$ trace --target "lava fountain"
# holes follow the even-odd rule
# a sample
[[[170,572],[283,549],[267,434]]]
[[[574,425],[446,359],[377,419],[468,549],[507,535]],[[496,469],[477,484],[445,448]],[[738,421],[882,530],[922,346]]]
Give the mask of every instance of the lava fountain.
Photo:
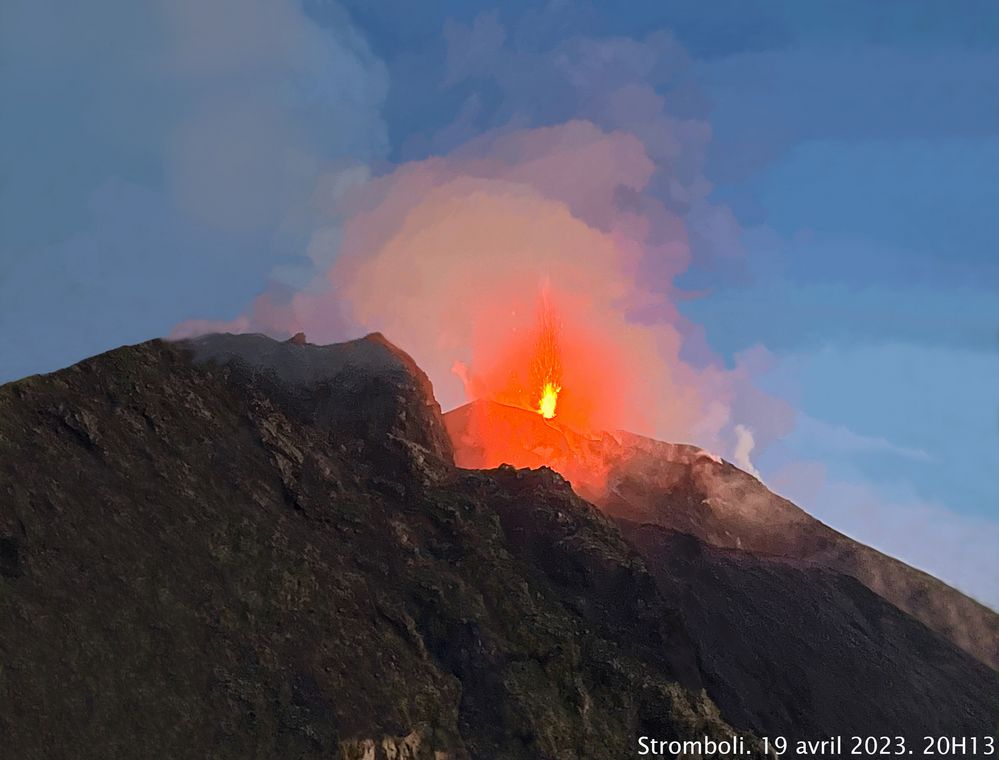
[[[546,291],[542,296],[539,323],[539,331],[532,366],[531,376],[538,391],[536,410],[546,419],[553,419],[556,415],[558,395],[561,391],[561,359],[559,343],[559,326],[557,318]]]
[[[472,402],[445,414],[445,424],[454,445],[456,465],[485,470],[505,463],[520,467],[552,467],[589,494],[603,493],[609,463],[606,457],[606,434],[591,427],[591,410],[600,406],[603,400],[616,398],[610,390],[621,383],[615,372],[616,358],[585,325],[581,309],[564,293],[553,293],[545,283],[538,299],[533,326],[524,321],[508,330],[509,343],[495,355],[499,359],[491,375],[495,384],[476,387]]]

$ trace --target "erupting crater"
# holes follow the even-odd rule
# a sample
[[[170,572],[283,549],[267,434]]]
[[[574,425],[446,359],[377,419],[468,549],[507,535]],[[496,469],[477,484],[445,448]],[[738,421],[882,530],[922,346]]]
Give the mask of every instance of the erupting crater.
[[[536,410],[544,419],[553,419],[556,415],[558,396],[561,390],[561,356],[559,342],[559,324],[548,295],[544,292],[541,305],[538,336],[532,364],[532,371],[531,375],[536,387],[540,389]]]
[[[445,423],[455,448],[456,465],[470,469],[491,469],[505,463],[520,468],[551,467],[573,483],[579,492],[593,498],[605,492],[608,473],[623,448],[618,437],[593,424],[594,413],[607,408],[610,388],[619,383],[614,371],[620,364],[599,338],[582,326],[586,320],[577,317],[564,322],[548,287],[543,288],[538,302],[536,321],[530,329],[511,329],[509,343],[491,348],[492,363],[466,387],[475,400],[446,414]]]

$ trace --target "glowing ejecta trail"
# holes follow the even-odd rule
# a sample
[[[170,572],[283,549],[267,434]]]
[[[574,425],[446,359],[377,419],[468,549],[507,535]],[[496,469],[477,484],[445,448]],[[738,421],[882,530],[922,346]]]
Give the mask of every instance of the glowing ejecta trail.
[[[536,411],[546,419],[555,418],[558,395],[561,390],[561,359],[558,339],[559,325],[547,293],[543,291],[540,309],[539,330],[532,370],[533,387],[538,388],[538,393]]]

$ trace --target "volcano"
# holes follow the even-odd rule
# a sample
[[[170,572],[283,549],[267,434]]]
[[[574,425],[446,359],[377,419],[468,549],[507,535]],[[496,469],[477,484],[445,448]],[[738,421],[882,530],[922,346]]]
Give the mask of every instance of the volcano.
[[[108,352],[53,374],[0,386],[0,735],[11,758],[324,758],[383,760],[622,758],[635,755],[639,736],[684,740],[741,737],[748,757],[764,757],[760,737],[778,734],[817,741],[831,734],[906,736],[918,752],[920,736],[991,736],[999,716],[998,616],[942,583],[839,534],[767,490],[758,480],[703,450],[619,432],[580,432],[539,411],[480,401],[442,415],[428,379],[409,356],[378,334],[328,347],[251,335],[214,335],[182,342],[153,341]]]
[[[452,410],[443,418],[454,447],[455,462],[461,467],[487,468],[506,463],[519,467],[550,466],[566,475],[583,496],[617,519],[693,535],[710,546],[803,562],[850,576],[993,668],[999,668],[999,619],[993,611],[934,578],[858,542],[826,526],[789,501],[772,493],[755,477],[697,447],[662,442],[624,432],[581,434],[521,409],[483,400]]]

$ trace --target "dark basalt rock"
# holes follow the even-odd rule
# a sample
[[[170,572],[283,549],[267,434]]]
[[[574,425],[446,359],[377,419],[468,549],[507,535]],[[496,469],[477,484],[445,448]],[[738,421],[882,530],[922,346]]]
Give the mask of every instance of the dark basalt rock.
[[[112,351],[56,373],[0,386],[0,736],[5,756],[21,758],[341,758],[345,760],[614,759],[635,755],[639,735],[668,739],[729,738],[734,730],[777,731],[790,736],[837,730],[893,733],[919,725],[930,731],[992,731],[999,680],[975,660],[845,574],[797,560],[714,547],[655,525],[616,521],[580,497],[562,476],[546,468],[469,471],[454,467],[452,448],[429,382],[411,359],[379,335],[328,347],[256,336],[217,335],[179,343],[156,341]],[[647,522],[663,522],[670,503],[689,510],[684,524],[715,531],[723,509],[745,517],[748,537],[759,494],[739,480],[704,509],[702,468],[730,467],[691,447],[673,446],[667,475],[648,459],[656,490]],[[626,450],[619,435],[587,444]]]
[[[196,361],[219,366],[246,392],[262,394],[279,401],[283,408],[305,421],[377,446],[404,444],[415,454],[414,445],[423,450],[434,465],[450,465],[453,461],[453,450],[428,378],[409,356],[377,333],[349,342],[322,346],[307,344],[302,333],[283,344],[260,334],[214,334],[177,344],[191,350]]]
[[[607,514],[630,522],[654,524],[672,531],[690,534],[711,545],[809,562],[852,577],[994,669],[999,668],[999,614],[935,578],[841,534],[774,493],[753,476],[697,447],[657,441],[621,431],[586,437],[528,411],[480,400],[446,413],[445,420],[459,466],[492,467],[504,462],[532,468],[547,460],[571,480],[575,489]],[[501,430],[504,435],[489,438],[490,431]],[[485,437],[492,441],[489,447],[482,445]],[[496,440],[506,443],[497,451]]]
[[[642,555],[665,597],[676,603],[696,645],[707,690],[730,722],[761,734],[819,738],[830,736],[906,736],[917,757],[922,751],[924,736],[990,736],[999,718],[999,680],[996,673],[935,632],[879,597],[851,576],[830,571],[820,565],[710,546],[690,536],[651,526],[620,521],[621,532]]]
[[[726,737],[731,730],[703,691],[693,646],[680,618],[616,528],[550,471],[463,473],[455,469],[428,382],[407,357],[378,335],[338,346],[281,343],[259,336],[214,336],[186,343],[151,342],[110,352],[54,374],[0,387],[0,733],[5,755],[22,759],[143,757],[148,758],[621,758],[633,753],[637,735]]]

